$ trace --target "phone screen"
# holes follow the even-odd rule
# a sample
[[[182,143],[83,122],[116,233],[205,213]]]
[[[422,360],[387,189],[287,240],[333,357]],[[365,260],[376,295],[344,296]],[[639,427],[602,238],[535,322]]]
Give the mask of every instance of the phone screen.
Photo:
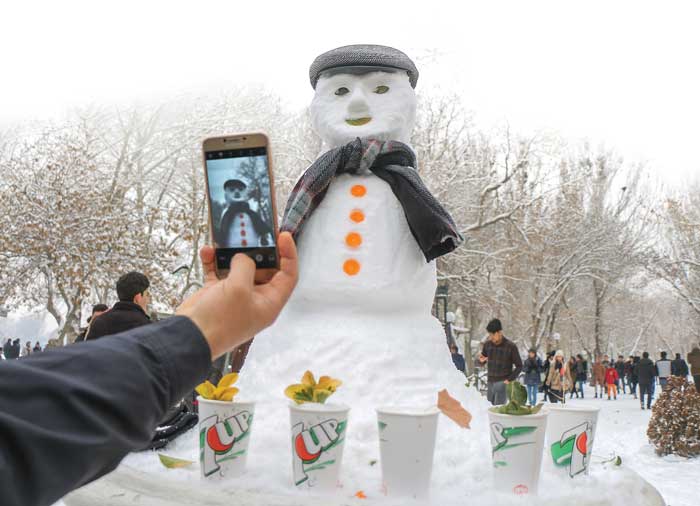
[[[273,209],[271,194],[267,148],[263,147],[209,151],[205,153],[213,235],[216,249],[217,267],[221,269],[228,269],[232,257],[237,253],[245,253],[255,261],[257,268],[275,268],[277,264],[277,253],[275,245]]]

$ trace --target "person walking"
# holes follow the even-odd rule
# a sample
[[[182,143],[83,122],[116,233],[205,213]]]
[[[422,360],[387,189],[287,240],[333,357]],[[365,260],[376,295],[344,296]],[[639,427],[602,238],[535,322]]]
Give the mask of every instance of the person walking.
[[[548,375],[545,381],[548,387],[548,392],[550,403],[565,403],[565,392],[569,389],[566,363],[564,361],[564,356],[563,351],[559,350],[555,353],[554,361],[551,363]]]
[[[600,393],[600,398],[603,398],[605,386],[605,372],[606,368],[602,362],[599,356],[598,356],[592,367],[592,380],[595,391],[595,398],[599,398],[599,391]]]
[[[694,384],[697,391],[700,392],[700,347],[697,345],[695,345],[692,350],[687,357],[688,364],[690,364],[690,372],[693,377]]]
[[[149,290],[150,282],[144,274],[133,271],[121,276],[117,282],[116,289],[119,301],[109,310],[101,314],[91,322],[85,338],[86,341],[100,338],[104,336],[118,333],[151,323],[148,313],[148,308],[151,298]]]
[[[12,346],[12,342],[11,338],[8,337],[3,345],[3,352],[5,359],[9,359],[11,358],[12,350],[11,352]]]
[[[31,343],[30,341],[27,341],[21,351],[21,357],[26,357],[32,354],[32,348]]]
[[[637,375],[637,371],[636,367],[639,362],[639,357],[630,357],[630,376],[629,374],[630,382],[630,389],[634,395],[634,398],[637,399],[637,383],[639,383]]]
[[[465,372],[465,361],[464,357],[460,354],[456,345],[453,342],[450,346],[451,357],[456,368],[464,374]]]
[[[610,363],[607,368],[605,373],[605,377],[607,389],[607,399],[611,401],[611,392],[613,395],[615,401],[617,398],[617,385],[619,380],[619,376],[614,363]]]
[[[655,383],[656,367],[649,357],[649,353],[644,351],[641,359],[635,366],[636,374],[638,379],[639,389],[639,397],[641,406],[641,410],[645,408],[645,395],[647,399],[646,409],[651,409],[653,393],[652,385]]]
[[[626,385],[627,383],[628,389],[630,394],[634,394],[636,399],[636,390],[632,379],[633,361],[633,356],[630,355],[626,361],[625,359],[624,367],[624,371],[623,369]]]
[[[487,398],[492,405],[506,404],[506,384],[517,379],[523,367],[522,360],[516,345],[511,341],[504,337],[501,322],[497,319],[493,319],[487,324],[488,339],[484,344],[478,359],[481,364],[487,364],[488,371],[487,376]]]
[[[687,379],[689,372],[688,366],[686,362],[682,357],[680,353],[676,353],[674,359],[671,364],[671,374],[674,376],[682,377]]]
[[[546,382],[551,365],[554,361],[554,357],[556,352],[553,350],[546,354],[546,357],[543,364],[542,371],[542,377],[544,378],[542,382],[542,388],[543,394],[545,401],[548,397],[548,386]]]
[[[523,370],[525,374],[524,382],[526,386],[528,398],[528,402],[531,406],[535,406],[537,403],[537,399],[538,389],[541,381],[540,374],[543,368],[541,359],[537,357],[535,348],[531,348],[528,353],[528,357],[523,364]]]
[[[584,360],[582,355],[578,354],[576,358],[576,382],[578,386],[578,390],[580,394],[582,399],[585,398],[584,392],[584,388],[587,377],[588,372],[587,367],[587,361]]]
[[[667,354],[664,350],[660,353],[661,357],[656,363],[657,374],[659,379],[659,383],[662,388],[665,388],[668,379],[671,375],[671,361],[667,358]]]
[[[36,341],[36,342],[33,348],[33,353],[40,352],[42,351],[42,349],[41,345],[39,341]]]
[[[567,364],[567,369],[568,381],[571,388],[570,398],[571,400],[575,394],[578,400],[579,394],[576,387],[577,367],[577,363],[573,355],[569,360]]]
[[[618,381],[616,382],[616,386],[618,391],[622,390],[622,393],[626,393],[625,382],[625,376],[624,372],[625,364],[623,355],[619,355],[614,365],[615,368],[618,375]]]

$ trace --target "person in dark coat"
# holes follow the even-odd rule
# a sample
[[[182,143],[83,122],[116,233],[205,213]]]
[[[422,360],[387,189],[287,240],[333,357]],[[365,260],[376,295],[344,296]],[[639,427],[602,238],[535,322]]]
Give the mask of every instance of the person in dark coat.
[[[653,362],[649,358],[649,353],[645,351],[642,356],[642,359],[635,366],[635,370],[639,384],[641,409],[644,409],[644,405],[645,395],[647,398],[646,409],[651,409],[653,393],[652,385],[654,384],[656,375],[656,368]]]
[[[535,348],[531,348],[528,353],[528,357],[523,364],[523,370],[525,374],[524,381],[527,389],[528,401],[531,406],[535,406],[537,403],[537,396],[539,385],[541,381],[540,374],[543,368],[541,359],[537,357]]]
[[[686,361],[682,358],[680,353],[676,353],[675,358],[672,362],[671,367],[672,375],[682,377],[687,378],[689,371]]]
[[[11,353],[12,343],[11,338],[7,338],[4,344],[3,345],[3,354],[6,360],[11,358]]]
[[[463,373],[465,373],[465,361],[463,356],[459,352],[457,347],[453,342],[450,346],[451,357],[456,368]]]
[[[504,337],[501,322],[497,319],[493,319],[487,324],[488,339],[484,344],[479,358],[480,364],[487,364],[488,371],[487,376],[487,398],[492,405],[501,405],[507,403],[506,392],[506,385],[511,381],[517,380],[522,369],[522,361],[517,346],[511,341]]]
[[[79,342],[84,341],[87,334],[90,328],[90,324],[96,317],[105,312],[110,308],[105,304],[99,303],[92,306],[91,315],[87,319],[88,326],[82,329],[74,342]]]
[[[13,342],[10,349],[11,356],[9,357],[13,359],[17,359],[20,357],[21,349],[20,339],[18,338],[13,341]]]
[[[692,374],[695,385],[697,391],[700,392],[700,347],[696,345],[688,355],[687,358],[691,368],[690,373]]]
[[[216,277],[214,247],[204,247],[200,253],[206,278],[205,286],[182,303],[174,317],[119,334],[71,346],[61,346],[0,366],[0,399],[14,399],[0,408],[0,488],[3,506],[50,506],[71,491],[113,470],[128,453],[139,450],[151,439],[153,427],[171,405],[204,379],[212,361],[273,323],[291,294],[297,279],[297,259],[291,234],[285,233],[279,235],[280,269],[268,284],[254,285],[255,263],[245,255],[238,255],[233,259],[229,276],[221,281]]]
[[[575,394],[577,399],[579,397],[579,393],[577,387],[578,364],[574,356],[571,356],[567,364],[567,373],[569,376],[569,381],[571,388],[570,398],[571,400]]]
[[[587,361],[583,359],[583,357],[581,354],[577,354],[576,359],[576,381],[578,386],[578,390],[582,398],[584,398],[584,386],[587,379]]]
[[[625,364],[625,373],[630,392],[634,395],[634,399],[637,399],[637,384],[638,382],[636,374],[634,371],[634,367],[639,360],[639,357],[629,356],[629,357]]]
[[[546,379],[548,376],[551,365],[554,360],[555,352],[557,351],[553,350],[547,353],[546,358],[542,366],[543,377],[544,377],[542,384],[542,389],[545,400],[548,398],[548,393],[549,387],[546,381]]]
[[[42,351],[42,349],[41,345],[39,341],[36,341],[36,342],[33,348],[33,353],[40,352]]]
[[[151,297],[149,291],[150,283],[147,277],[141,273],[133,271],[120,277],[116,286],[119,301],[109,310],[98,316],[91,322],[85,340],[91,340],[132,329],[147,324],[151,322],[147,312]]]

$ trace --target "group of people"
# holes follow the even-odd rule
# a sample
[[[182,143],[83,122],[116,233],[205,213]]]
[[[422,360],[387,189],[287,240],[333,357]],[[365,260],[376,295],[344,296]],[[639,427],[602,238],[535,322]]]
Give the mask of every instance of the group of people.
[[[15,359],[31,355],[32,353],[41,352],[43,348],[38,340],[32,348],[30,340],[26,342],[24,347],[21,346],[19,337],[13,340],[7,337],[0,352],[0,359],[6,359],[4,360]]]
[[[567,393],[570,398],[584,398],[585,392],[584,386],[588,381],[594,388],[594,397],[616,400],[619,393],[632,395],[640,401],[641,409],[650,409],[654,397],[656,380],[663,389],[671,376],[686,377],[692,373],[695,385],[700,390],[700,347],[695,346],[688,356],[687,363],[678,352],[673,360],[669,359],[666,352],[661,352],[659,360],[654,363],[646,351],[640,356],[630,356],[626,359],[621,355],[614,361],[607,355],[596,358],[589,371],[588,363],[580,353],[566,360],[562,350],[548,352],[544,361],[538,357],[536,349],[530,349],[526,360],[522,361],[516,344],[504,337],[502,325],[497,318],[487,324],[488,337],[478,357],[480,363],[487,366],[487,398],[494,405],[506,403],[506,385],[524,375],[523,381],[527,389],[528,403],[533,406],[537,403],[538,393],[542,391],[545,399],[552,403],[565,403]],[[464,363],[455,346],[451,345],[452,357],[456,367],[463,371]]]

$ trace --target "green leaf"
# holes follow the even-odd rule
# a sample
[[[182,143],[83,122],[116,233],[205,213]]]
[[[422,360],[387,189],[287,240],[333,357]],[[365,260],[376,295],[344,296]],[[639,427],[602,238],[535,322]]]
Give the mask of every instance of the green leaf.
[[[193,461],[172,457],[159,453],[158,456],[162,465],[169,469],[182,468],[187,467],[195,463]]]

